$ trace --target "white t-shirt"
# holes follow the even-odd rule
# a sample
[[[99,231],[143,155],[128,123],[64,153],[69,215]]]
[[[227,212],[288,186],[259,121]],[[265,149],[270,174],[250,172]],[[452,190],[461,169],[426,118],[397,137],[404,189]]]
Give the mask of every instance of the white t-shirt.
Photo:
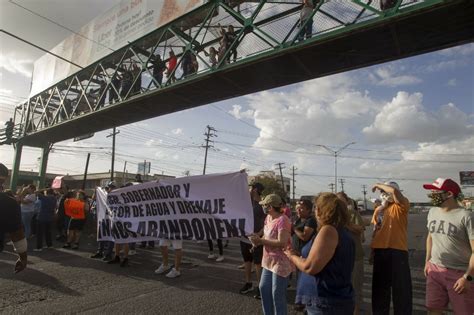
[[[23,213],[27,213],[34,212],[34,206],[36,199],[36,195],[34,194],[29,194],[25,196],[24,200],[31,201],[28,203],[21,203],[21,212]]]

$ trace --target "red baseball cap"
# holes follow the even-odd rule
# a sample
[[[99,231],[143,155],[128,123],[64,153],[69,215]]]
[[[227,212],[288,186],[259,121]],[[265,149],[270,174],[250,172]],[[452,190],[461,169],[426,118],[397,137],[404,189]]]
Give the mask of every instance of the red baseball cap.
[[[454,196],[457,196],[461,191],[461,189],[459,185],[454,181],[450,179],[437,178],[432,184],[425,184],[424,183],[423,188],[431,190],[444,191],[449,192],[447,191],[452,192]]]

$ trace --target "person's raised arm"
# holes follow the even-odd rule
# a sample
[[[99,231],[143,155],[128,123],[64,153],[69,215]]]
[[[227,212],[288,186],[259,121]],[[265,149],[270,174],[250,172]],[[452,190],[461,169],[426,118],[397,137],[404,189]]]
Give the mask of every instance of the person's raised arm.
[[[395,203],[405,206],[408,210],[409,205],[409,201],[408,200],[401,192],[401,191],[391,186],[385,184],[379,183],[377,183],[377,184],[373,186],[372,190],[374,193],[376,189],[382,190],[392,195]]]

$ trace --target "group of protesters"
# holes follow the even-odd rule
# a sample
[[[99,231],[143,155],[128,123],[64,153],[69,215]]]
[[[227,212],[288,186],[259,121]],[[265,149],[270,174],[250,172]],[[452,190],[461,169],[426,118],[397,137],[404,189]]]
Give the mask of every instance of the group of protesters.
[[[253,293],[254,298],[261,299],[263,314],[287,314],[287,291],[291,277],[297,278],[295,310],[312,314],[360,314],[363,301],[365,229],[373,222],[373,228],[369,261],[373,265],[372,284],[372,313],[377,314],[389,314],[391,301],[395,314],[412,314],[412,288],[407,241],[409,202],[396,182],[377,183],[371,191],[380,193],[371,222],[366,222],[359,213],[356,202],[343,192],[336,193],[324,192],[311,199],[302,199],[296,202],[296,217],[292,216],[283,197],[273,193],[263,195],[265,188],[261,183],[256,182],[249,185],[254,222],[253,233],[239,239],[244,271],[244,286],[238,291],[242,294]],[[474,271],[474,217],[472,212],[463,208],[459,203],[462,195],[459,185],[452,180],[438,178],[434,183],[425,185],[434,206],[428,213],[425,272],[426,280],[426,305],[430,314],[441,314],[450,305],[455,314],[471,314],[474,310],[474,288],[470,288]],[[56,191],[52,189],[40,190],[29,184],[16,194],[5,190],[0,193],[0,234],[2,250],[4,234],[9,234],[19,258],[15,266],[16,273],[27,266],[27,241],[36,232],[36,251],[42,251],[44,237],[48,248],[52,246],[52,218],[57,217],[58,240],[64,240],[64,248],[77,250],[87,214],[95,212],[94,198],[87,198],[83,191]],[[172,278],[180,277],[183,240],[160,239],[159,244],[163,261],[154,272]],[[90,258],[101,258],[108,263],[128,267],[128,255],[135,250],[135,244],[115,244],[110,241],[99,241],[97,251]],[[0,163],[0,186],[9,174],[5,166]],[[168,254],[170,245],[175,250],[174,264],[170,264]],[[222,240],[218,240],[219,254],[217,261],[223,261]],[[118,188],[114,182],[109,182],[105,188],[108,193]],[[154,248],[154,242],[143,242],[140,247]],[[209,240],[211,250],[209,258],[216,259],[212,251],[213,240]],[[252,278],[252,269],[256,270],[256,287]],[[31,225],[32,217],[36,217],[36,230]]]

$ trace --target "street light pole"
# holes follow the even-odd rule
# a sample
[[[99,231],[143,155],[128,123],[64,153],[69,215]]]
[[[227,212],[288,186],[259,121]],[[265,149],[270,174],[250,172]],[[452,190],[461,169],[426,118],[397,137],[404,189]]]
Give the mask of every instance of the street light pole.
[[[335,180],[334,182],[335,186],[334,186],[335,188],[334,192],[337,193],[337,158],[339,153],[348,147],[353,144],[355,144],[355,142],[350,142],[345,145],[338,150],[334,150],[324,145],[319,145],[317,146],[322,147],[334,155],[335,166],[334,175]]]

